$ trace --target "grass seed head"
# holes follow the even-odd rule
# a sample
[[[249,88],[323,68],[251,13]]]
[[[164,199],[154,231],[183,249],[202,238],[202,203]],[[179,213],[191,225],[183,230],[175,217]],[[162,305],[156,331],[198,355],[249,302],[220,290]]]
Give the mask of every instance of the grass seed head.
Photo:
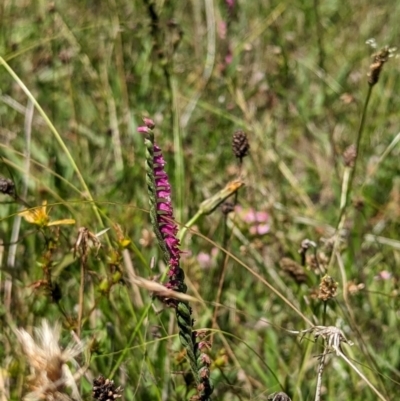
[[[318,298],[323,301],[327,301],[332,298],[336,297],[337,293],[338,282],[335,281],[331,276],[327,275],[326,274],[323,278],[322,276],[321,282],[319,288]]]
[[[306,283],[307,281],[307,275],[303,267],[291,258],[289,258],[285,257],[281,259],[279,263],[282,270],[292,277],[296,282],[298,284]]]
[[[111,401],[122,397],[121,393],[123,388],[114,386],[114,381],[109,379],[105,379],[101,374],[99,377],[94,380],[92,394],[94,399],[101,401]]]
[[[386,46],[378,52],[376,53],[372,56],[373,60],[370,66],[370,70],[368,74],[368,82],[370,86],[374,85],[378,82],[383,65],[385,64],[392,55],[391,49],[387,46]]]
[[[271,401],[291,401],[291,399],[286,393],[282,392],[278,392],[276,393],[270,394],[267,399]]]
[[[232,143],[232,147],[234,155],[238,158],[241,162],[244,157],[248,155],[250,148],[250,146],[248,140],[247,135],[244,131],[240,130],[238,130],[233,134]]]
[[[13,181],[9,179],[1,177],[0,178],[0,192],[4,194],[9,195],[13,197],[15,196],[15,186]]]

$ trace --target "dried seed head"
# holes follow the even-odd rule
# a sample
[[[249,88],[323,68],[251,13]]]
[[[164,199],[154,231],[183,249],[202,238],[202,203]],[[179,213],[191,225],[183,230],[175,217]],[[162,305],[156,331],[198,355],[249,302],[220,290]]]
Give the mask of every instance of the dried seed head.
[[[332,298],[336,297],[337,293],[338,282],[335,281],[331,276],[325,275],[326,276],[322,277],[321,282],[319,288],[318,298],[323,301],[327,301]]]
[[[280,265],[281,269],[291,276],[298,284],[305,283],[307,282],[307,276],[302,266],[300,265],[295,261],[289,258],[285,257],[280,260]]]
[[[315,242],[308,239],[304,239],[301,243],[301,247],[298,251],[301,256],[301,263],[303,266],[305,265],[306,257],[307,250],[311,247],[316,248],[317,246],[317,244]]]
[[[267,398],[268,400],[275,401],[291,401],[291,399],[286,393],[282,392],[278,392],[276,393],[270,394]]]
[[[241,130],[237,131],[233,134],[232,142],[232,146],[233,152],[236,157],[242,161],[243,158],[248,155],[248,154],[250,147],[248,140],[247,135],[244,131]]]
[[[368,82],[370,86],[374,85],[378,82],[380,74],[384,64],[388,61],[389,57],[391,57],[392,53],[390,48],[386,45],[383,49],[376,53],[372,56],[373,61],[370,66],[370,70],[368,74]]]
[[[115,387],[113,380],[106,379],[101,375],[94,380],[92,394],[94,399],[101,401],[111,401],[122,397],[121,393],[123,388],[119,387]]]
[[[222,212],[224,215],[228,215],[229,213],[233,212],[235,207],[234,203],[227,201],[226,201],[222,204],[221,208]]]
[[[314,326],[310,328],[299,332],[303,335],[310,333],[314,333],[314,339],[317,340],[320,336],[324,340],[325,344],[325,351],[335,351],[338,356],[342,353],[341,346],[342,342],[352,346],[354,342],[348,341],[342,331],[338,328],[334,326]]]
[[[15,186],[12,180],[6,178],[0,177],[0,192],[4,194],[9,195],[13,197],[15,196]]]
[[[343,158],[345,166],[353,168],[357,155],[357,150],[355,145],[353,144],[349,146],[348,146],[343,153]]]
[[[365,285],[362,283],[357,284],[353,281],[351,281],[347,283],[347,291],[351,294],[349,295],[354,295],[356,294],[365,288]]]
[[[35,335],[33,338],[26,330],[22,329],[17,330],[16,333],[32,372],[29,385],[31,392],[25,396],[24,400],[43,400],[47,401],[64,400],[70,400],[70,397],[66,395],[64,391],[66,387],[71,388],[72,398],[76,400],[81,400],[74,376],[70,370],[67,362],[71,361],[85,348],[83,343],[78,344],[72,343],[68,345],[65,349],[61,349],[59,343],[61,331],[61,327],[58,323],[52,326],[44,319],[42,325],[34,329]]]

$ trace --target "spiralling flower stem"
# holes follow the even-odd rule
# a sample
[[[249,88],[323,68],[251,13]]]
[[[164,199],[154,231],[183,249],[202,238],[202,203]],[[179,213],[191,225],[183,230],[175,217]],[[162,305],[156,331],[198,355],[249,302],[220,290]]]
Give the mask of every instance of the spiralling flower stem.
[[[187,288],[184,282],[185,276],[180,266],[180,243],[177,237],[178,227],[174,220],[171,198],[171,188],[167,174],[164,169],[165,163],[161,150],[155,142],[153,130],[155,125],[151,119],[144,118],[144,126],[138,127],[138,132],[145,134],[146,156],[146,176],[149,198],[151,220],[160,247],[163,253],[164,260],[168,267],[168,280],[166,287],[173,290],[185,293]],[[207,354],[202,353],[202,349],[208,347],[208,342],[198,340],[199,333],[193,330],[192,310],[187,302],[177,300],[163,299],[167,304],[175,308],[179,332],[180,341],[185,348],[196,383],[198,395],[197,399],[201,401],[208,401],[213,390],[210,378],[210,360]]]
[[[173,211],[171,200],[171,187],[169,183],[168,176],[164,169],[165,163],[161,150],[155,142],[153,130],[154,124],[152,120],[148,119],[144,119],[145,126],[138,127],[138,131],[145,134],[146,156],[146,172],[150,209],[150,215],[153,227],[160,247],[163,253],[163,258],[169,269],[168,274],[169,280],[166,286],[170,289],[181,292],[186,292],[186,286],[184,283],[184,273],[180,266],[180,258],[179,241],[176,236],[178,228],[174,220]]]

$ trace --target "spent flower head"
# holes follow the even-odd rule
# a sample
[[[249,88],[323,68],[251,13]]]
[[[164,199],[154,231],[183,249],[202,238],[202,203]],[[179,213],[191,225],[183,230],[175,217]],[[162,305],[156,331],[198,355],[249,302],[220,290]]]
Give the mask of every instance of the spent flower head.
[[[291,399],[286,393],[282,392],[276,392],[278,393],[273,393],[268,396],[267,399],[267,400],[274,401],[291,401]]]
[[[1,193],[12,196],[13,198],[15,195],[15,185],[13,181],[9,179],[2,177],[0,177],[0,193]]]
[[[338,283],[331,276],[327,275],[325,275],[321,280],[319,288],[318,297],[319,299],[323,301],[327,301],[332,298],[336,297],[337,293]]]
[[[378,82],[383,66],[389,59],[389,58],[393,57],[397,49],[394,47],[384,46],[381,50],[372,55],[372,62],[370,66],[370,70],[368,74],[368,82],[370,86],[374,86]],[[376,47],[376,41],[374,46],[371,47]]]
[[[244,131],[240,130],[238,130],[233,134],[232,141],[232,149],[235,156],[239,159],[240,163],[241,163],[243,158],[248,155],[250,148],[249,142],[247,136],[247,135]]]
[[[93,388],[92,392],[93,398],[99,401],[112,401],[122,397],[121,393],[123,388],[119,387],[116,387],[113,380],[108,379],[104,378],[105,377],[101,375],[95,379],[93,383]]]
[[[83,343],[71,343],[64,350],[60,347],[59,343],[61,331],[61,327],[58,323],[51,327],[47,320],[43,320],[41,327],[34,328],[34,337],[22,328],[16,331],[17,336],[31,370],[30,383],[29,385],[31,392],[24,397],[24,400],[44,400],[48,401],[69,400],[71,399],[66,391],[69,387],[71,395],[74,400],[80,400],[81,398],[74,378],[67,363],[73,360],[82,351],[84,347]]]

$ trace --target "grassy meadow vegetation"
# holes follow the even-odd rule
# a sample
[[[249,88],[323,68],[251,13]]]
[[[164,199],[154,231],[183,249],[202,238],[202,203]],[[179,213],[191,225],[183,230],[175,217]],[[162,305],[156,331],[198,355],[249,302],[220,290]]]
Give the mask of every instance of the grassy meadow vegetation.
[[[316,400],[396,400],[400,389],[400,235],[400,78],[396,46],[400,44],[400,3],[384,1],[290,0],[277,1],[213,0],[177,2],[158,0],[2,0],[0,6],[0,400],[32,400],[248,400],[303,401]],[[150,122],[142,117],[153,119],[155,140],[164,154],[180,244],[180,267],[184,270],[188,296],[161,292],[169,274],[150,218],[148,150],[145,139]],[[193,318],[193,341],[203,352],[197,365],[205,368],[196,372],[182,338],[182,324],[173,310],[188,303],[192,306],[186,322]],[[204,395],[200,382],[211,379],[214,393]]]

